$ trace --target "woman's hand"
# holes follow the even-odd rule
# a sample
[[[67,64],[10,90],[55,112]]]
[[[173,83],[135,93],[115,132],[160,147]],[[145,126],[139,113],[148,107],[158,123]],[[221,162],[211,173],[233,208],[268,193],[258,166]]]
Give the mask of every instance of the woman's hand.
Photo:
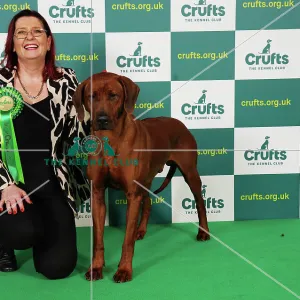
[[[21,189],[14,184],[11,185],[3,189],[2,192],[0,204],[0,212],[2,212],[4,203],[6,203],[7,210],[10,215],[13,211],[13,215],[17,213],[17,205],[19,205],[20,211],[24,212],[25,208],[24,210],[23,200],[30,204],[33,204],[29,197],[24,190]]]

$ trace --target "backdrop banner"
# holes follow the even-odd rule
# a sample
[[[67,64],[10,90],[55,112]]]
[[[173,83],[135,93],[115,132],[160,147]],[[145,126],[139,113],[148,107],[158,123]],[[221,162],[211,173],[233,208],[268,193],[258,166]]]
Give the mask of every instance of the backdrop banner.
[[[149,0],[145,1],[101,0],[26,0],[3,0],[0,5],[0,56],[2,57],[9,21],[20,10],[27,8],[39,11],[49,23],[55,37],[57,66],[74,68],[80,82],[104,69],[129,77],[139,85],[141,90],[134,113],[137,117],[150,108],[154,108],[139,118],[170,116],[181,120],[196,138],[198,146],[198,168],[203,184],[203,193],[209,222],[221,221],[299,218],[300,85],[300,9],[299,0],[266,1],[220,0]],[[195,200],[181,173],[176,172],[172,182],[157,198],[151,196],[152,210],[149,224],[163,224],[186,222],[197,222]],[[127,199],[122,191],[109,190],[107,194],[108,213],[106,225],[125,225]],[[85,203],[81,208],[77,226],[91,226],[90,203]],[[167,166],[153,181],[152,192],[160,186],[169,168]]]

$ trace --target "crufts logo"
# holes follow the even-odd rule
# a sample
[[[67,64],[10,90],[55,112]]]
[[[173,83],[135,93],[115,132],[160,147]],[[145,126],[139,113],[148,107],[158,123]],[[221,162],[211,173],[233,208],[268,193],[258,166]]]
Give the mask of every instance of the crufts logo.
[[[84,202],[86,203],[83,203],[80,205],[79,214],[90,214],[91,212],[91,206],[89,202]],[[79,219],[81,217],[83,217],[79,215]],[[85,217],[87,217],[86,215]]]
[[[284,162],[287,158],[287,152],[283,150],[275,150],[273,149],[269,150],[269,141],[270,137],[266,136],[264,141],[261,146],[260,149],[254,150],[248,150],[244,152],[244,158],[247,162],[248,160],[248,165],[283,165],[283,160]]]
[[[68,0],[63,4],[59,6],[55,5],[50,6],[49,10],[49,14],[51,18],[53,18],[55,23],[68,23],[73,22],[71,23],[91,23],[90,19],[94,17],[94,9],[90,7],[87,7],[79,5],[75,6],[75,0]],[[74,19],[81,19],[80,22],[79,21]]]
[[[182,16],[187,18],[186,21],[191,22],[191,21],[196,22],[210,21],[217,22],[222,20],[221,16],[222,17],[225,16],[225,7],[223,6],[219,6],[215,4],[207,4],[208,1],[204,0],[197,0],[196,3],[190,4],[186,4],[181,7],[181,12]]]
[[[214,119],[221,119],[221,115],[224,114],[224,105],[207,102],[207,90],[203,89],[205,90],[202,90],[202,95],[195,101],[193,105],[189,103],[184,103],[181,107],[181,112],[184,116],[185,114],[185,119],[187,120]]]
[[[224,208],[224,200],[222,199],[217,199],[213,197],[207,197],[207,185],[202,185],[202,195],[207,211],[207,213],[214,214],[221,213],[221,209]],[[195,214],[197,213],[196,204],[195,200],[189,199],[190,198],[186,198],[182,200],[182,208],[185,210],[186,214]]]
[[[245,61],[248,66],[249,64],[249,69],[252,70],[261,70],[263,69],[268,70],[278,69],[280,70],[285,69],[285,64],[286,66],[289,62],[289,56],[286,54],[282,54],[274,52],[271,51],[271,46],[272,40],[268,39],[265,46],[263,47],[262,51],[257,53],[258,54],[252,53],[248,53],[245,57]]]
[[[136,47],[132,54],[127,55],[129,56],[122,55],[117,57],[116,61],[117,67],[121,68],[121,72],[157,72],[158,69],[161,65],[160,58],[158,57],[153,57],[149,55],[143,53],[142,48],[143,43],[142,42],[138,42]],[[135,69],[130,69],[130,68],[134,68]]]

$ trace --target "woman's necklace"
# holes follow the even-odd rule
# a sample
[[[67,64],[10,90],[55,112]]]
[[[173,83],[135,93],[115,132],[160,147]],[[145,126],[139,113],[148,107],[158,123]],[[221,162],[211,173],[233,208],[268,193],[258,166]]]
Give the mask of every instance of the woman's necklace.
[[[22,82],[18,74],[18,72],[16,72],[16,74],[23,89],[25,93],[30,100],[36,100],[41,94],[43,89],[44,83],[43,81],[39,92],[36,96],[34,96],[30,95],[27,91]]]

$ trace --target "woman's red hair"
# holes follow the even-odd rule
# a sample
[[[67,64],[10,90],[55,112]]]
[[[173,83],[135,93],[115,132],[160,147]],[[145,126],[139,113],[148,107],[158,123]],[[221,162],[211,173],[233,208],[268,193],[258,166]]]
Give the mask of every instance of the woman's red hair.
[[[13,51],[14,47],[13,39],[15,30],[15,25],[17,20],[22,17],[35,17],[41,21],[48,37],[50,36],[52,40],[51,43],[50,51],[47,52],[45,59],[45,67],[43,73],[43,78],[45,82],[48,78],[54,80],[63,76],[58,71],[55,64],[55,44],[52,32],[47,22],[41,14],[36,11],[30,10],[22,10],[12,18],[8,28],[8,33],[6,42],[5,47],[5,56],[3,62],[6,60],[4,67],[8,68],[11,72],[15,66],[18,67],[18,61],[17,54]]]

